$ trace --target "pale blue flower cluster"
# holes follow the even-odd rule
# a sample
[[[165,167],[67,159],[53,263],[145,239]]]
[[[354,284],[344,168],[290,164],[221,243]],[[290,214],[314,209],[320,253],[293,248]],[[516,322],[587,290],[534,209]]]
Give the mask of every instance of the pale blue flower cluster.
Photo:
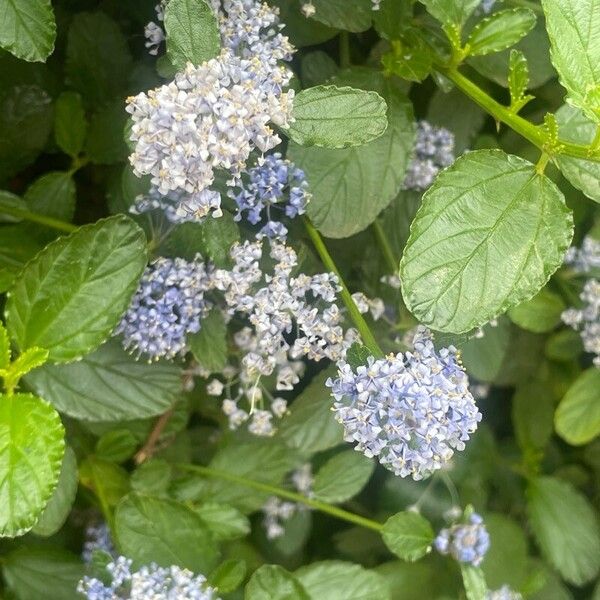
[[[101,523],[89,525],[85,531],[85,539],[82,554],[82,558],[85,563],[90,563],[95,552],[103,552],[115,557],[115,549],[111,537],[109,529],[106,523],[102,522]]]
[[[191,571],[175,566],[163,568],[153,564],[143,567],[136,571],[131,571],[132,561],[120,555],[115,561],[108,564],[107,571],[111,578],[110,584],[106,585],[98,579],[85,576],[78,584],[77,591],[89,600],[118,600],[122,599],[139,600],[218,600],[215,589],[208,586],[206,578],[202,575],[194,575]]]
[[[581,248],[570,247],[565,256],[565,264],[570,266],[576,273],[588,273],[593,270],[600,269],[600,241],[590,236],[586,236],[583,240]]]
[[[523,598],[521,594],[512,590],[506,585],[501,588],[493,591],[489,591],[486,596],[486,600],[522,600]]]
[[[208,307],[203,294],[210,288],[210,277],[203,262],[199,261],[189,262],[180,258],[159,258],[148,266],[143,274],[137,292],[114,334],[123,334],[123,347],[134,351],[139,355],[144,354],[153,361],[162,357],[171,358],[185,351],[187,346],[186,335],[199,331],[201,320]]]
[[[283,211],[288,218],[293,218],[304,213],[310,198],[304,172],[289,161],[282,158],[281,153],[273,153],[263,158],[257,166],[247,171],[248,182],[239,184],[240,191],[231,192],[231,196],[236,202],[238,209],[236,220],[241,220],[243,212],[247,210],[247,220],[254,225],[266,219],[266,224],[262,227],[257,237],[263,237],[285,239],[288,231],[284,224],[275,218],[275,210]]]
[[[487,15],[491,13],[495,6],[496,2],[496,0],[481,0],[481,3],[478,8],[484,15]]]
[[[434,544],[439,553],[446,555],[450,555],[457,561],[470,564],[474,566],[479,566],[482,562],[490,546],[490,538],[484,524],[481,516],[476,513],[472,513],[468,518],[468,522],[456,524],[449,528],[442,529],[436,538]]]
[[[439,171],[454,163],[454,135],[448,130],[442,127],[433,126],[426,121],[422,120],[417,123],[417,132],[413,158],[408,167],[403,188],[412,190],[423,191],[430,187]]]
[[[450,347],[438,351],[434,348],[431,332],[422,326],[417,329],[413,342],[414,350],[377,360],[370,356],[367,364],[354,370],[343,360],[338,363],[338,377],[327,381],[332,390],[336,419],[344,426],[344,439],[349,442],[356,442],[356,449],[369,457],[377,457],[380,463],[401,477],[412,476],[416,481],[425,478],[448,463],[455,450],[462,450],[482,417],[468,388],[468,378],[458,359],[456,348]]]

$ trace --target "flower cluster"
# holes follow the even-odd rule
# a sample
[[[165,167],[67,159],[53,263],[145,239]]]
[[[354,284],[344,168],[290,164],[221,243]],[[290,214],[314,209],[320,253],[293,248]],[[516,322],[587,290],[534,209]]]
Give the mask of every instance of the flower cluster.
[[[241,220],[243,211],[247,211],[247,218],[249,222],[255,225],[262,221],[266,220],[257,237],[263,237],[285,239],[288,232],[284,224],[274,218],[273,209],[278,209],[284,212],[287,217],[293,218],[304,213],[310,198],[304,172],[289,161],[282,158],[281,153],[273,153],[260,160],[258,165],[247,172],[248,183],[240,182],[238,191],[229,193],[235,201],[239,210],[235,220]]]
[[[356,442],[356,449],[371,457],[376,456],[382,465],[402,477],[411,476],[416,480],[423,479],[449,462],[455,450],[464,450],[465,442],[476,429],[481,417],[472,395],[468,389],[468,378],[458,359],[454,346],[436,352],[430,332],[422,326],[417,329],[413,342],[414,350],[377,360],[370,356],[367,364],[354,370],[344,361],[338,362],[338,377],[327,381],[332,390],[336,419],[344,426],[344,439],[349,442]]]
[[[420,120],[417,125],[417,132],[413,158],[408,167],[404,183],[405,189],[422,191],[430,187],[439,171],[454,163],[454,135],[448,130],[442,127],[435,127],[426,121]]]
[[[496,2],[496,0],[481,0],[481,2],[478,8],[479,11],[485,15],[489,15],[493,10],[495,6]]]
[[[506,585],[501,588],[493,591],[489,591],[486,596],[486,600],[522,600],[523,596],[519,593],[513,591]]]
[[[594,364],[600,368],[600,281],[594,279],[590,279],[586,281],[580,297],[584,304],[583,308],[579,309],[575,308],[570,308],[564,311],[561,316],[563,322],[574,329],[579,331],[582,339],[585,351],[596,355],[594,359]]]
[[[188,334],[199,331],[202,318],[208,307],[203,295],[210,287],[210,275],[202,261],[189,262],[180,258],[159,258],[148,266],[143,274],[137,292],[114,334],[122,334],[124,347],[155,360],[162,357],[171,358],[185,351],[187,346],[186,338]]]
[[[457,561],[470,564],[474,566],[479,566],[483,560],[490,546],[490,538],[480,515],[473,513],[469,517],[467,523],[460,523],[455,525],[450,528],[445,528],[440,531],[434,542],[436,548],[440,553],[445,555],[449,554]]]
[[[218,600],[215,589],[208,586],[206,578],[202,575],[194,575],[191,571],[175,566],[163,568],[153,564],[132,572],[132,561],[120,555],[115,561],[108,564],[107,571],[111,578],[110,584],[106,585],[98,579],[85,576],[78,584],[77,591],[85,596],[89,600],[117,600],[121,599],[140,600],[147,600],[151,598],[155,600]]]
[[[565,256],[565,264],[569,265],[576,273],[588,273],[594,269],[600,269],[600,242],[590,236],[586,236],[583,240],[581,248],[573,247],[569,248]]]
[[[151,21],[144,27],[144,34],[146,39],[145,46],[147,48],[150,55],[156,56],[160,46],[165,39],[165,33],[162,27],[153,21]],[[164,10],[168,0],[161,0],[161,2],[155,6],[155,11],[158,22],[164,22]]]
[[[95,552],[103,552],[112,556],[116,556],[116,552],[112,541],[109,529],[106,523],[102,522],[101,523],[89,525],[85,531],[85,539],[82,552],[82,558],[85,563],[90,563]]]
[[[378,321],[384,315],[386,308],[382,298],[368,298],[363,292],[357,292],[352,294],[352,298],[358,309],[361,314],[370,313],[374,321]]]
[[[285,532],[285,523],[295,514],[299,511],[307,510],[307,506],[303,504],[282,500],[274,495],[267,500],[262,509],[264,517],[263,522],[268,539],[275,539],[282,536]],[[291,476],[291,481],[294,488],[297,492],[308,497],[312,496],[313,477],[311,463],[306,463],[294,471]]]

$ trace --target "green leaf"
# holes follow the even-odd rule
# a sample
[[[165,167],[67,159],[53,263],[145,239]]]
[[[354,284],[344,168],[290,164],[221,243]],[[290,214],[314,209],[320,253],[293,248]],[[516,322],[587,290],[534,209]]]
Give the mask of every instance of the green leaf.
[[[129,458],[134,454],[138,444],[137,440],[131,431],[124,429],[117,429],[104,433],[96,443],[95,454],[101,459],[111,462],[119,463],[123,462]]]
[[[10,341],[8,336],[8,332],[0,320],[0,369],[5,369],[9,366],[11,357]]]
[[[201,320],[201,329],[196,333],[188,337],[190,348],[196,359],[200,365],[212,372],[219,372],[224,368],[227,363],[227,325],[220,309],[214,308],[208,315]]]
[[[564,362],[570,362],[575,357],[583,352],[583,345],[580,333],[571,329],[565,329],[554,334],[548,338],[545,348],[545,355],[552,360]]]
[[[388,519],[384,525],[382,532],[383,540],[388,548],[392,552],[400,558],[407,561],[414,562],[431,551],[431,546],[435,536],[434,532],[428,520],[416,512],[407,511],[398,513]]]
[[[365,366],[369,358],[373,356],[371,351],[365,346],[355,341],[350,347],[347,352],[346,357],[346,361],[350,366],[354,370],[361,366]]]
[[[483,382],[493,382],[500,372],[510,344],[510,332],[511,328],[509,320],[501,317],[496,326],[489,324],[482,329],[483,337],[473,336],[460,346],[461,357],[468,374]]]
[[[66,172],[50,172],[39,178],[31,184],[24,195],[24,199],[27,204],[28,209],[32,212],[49,216],[60,220],[71,221],[75,212],[76,194],[76,190],[74,182],[70,174]]]
[[[516,113],[520,111],[534,96],[525,94],[529,84],[529,70],[527,58],[521,50],[512,49],[510,53],[508,83],[511,100],[511,110]]]
[[[561,171],[571,184],[580,190],[589,198],[600,203],[600,163],[594,161],[558,155],[556,159]],[[593,121],[587,118],[583,111],[573,106],[564,105],[556,113],[556,118],[558,123],[560,138],[566,141],[586,145],[591,144],[596,134],[597,124]]]
[[[383,56],[382,63],[387,71],[409,81],[421,82],[428,77],[432,69],[432,55],[430,50],[425,41],[419,35],[411,36],[407,34],[404,35],[402,40],[393,40],[391,44],[393,48],[391,52]]]
[[[56,37],[56,26],[51,0],[1,0],[0,5],[0,47],[4,48],[18,58],[29,61],[45,61],[53,50]]]
[[[334,504],[345,502],[359,493],[367,483],[374,470],[374,462],[363,455],[353,450],[347,450],[336,455],[325,463],[318,471],[315,477],[313,487],[314,497],[321,501]]]
[[[371,27],[372,13],[372,6],[370,0],[311,0],[315,8],[315,14],[310,18],[332,27],[353,32],[360,32],[365,31]]]
[[[543,333],[553,330],[561,321],[561,314],[566,307],[560,295],[551,292],[548,288],[543,288],[539,293],[529,300],[510,309],[508,314],[513,322],[522,328],[535,333]]]
[[[77,492],[78,480],[77,460],[74,452],[70,447],[66,447],[60,472],[58,483],[48,503],[32,531],[37,535],[48,537],[53,535],[60,530],[67,519],[71,510]]]
[[[232,540],[246,536],[250,531],[250,524],[247,517],[234,507],[222,504],[210,503],[204,503],[195,508],[195,512],[200,516],[208,528],[212,533],[215,540],[220,541]]]
[[[2,571],[9,589],[13,591],[19,600],[64,600],[73,598],[78,581],[83,577],[85,569],[80,557],[59,548],[45,546],[40,548],[30,547],[23,547],[3,556]]]
[[[573,445],[582,445],[591,441],[600,434],[600,369],[592,367],[581,374],[571,386],[557,408],[555,416],[555,425],[557,433],[566,441]]]
[[[79,471],[79,478],[82,485],[92,490],[98,498],[103,498],[109,506],[116,506],[129,491],[129,480],[127,471],[118,465],[95,456],[89,456],[80,464]]]
[[[0,223],[17,223],[22,221],[22,219],[11,215],[3,211],[6,209],[16,208],[20,210],[27,210],[28,208],[24,200],[18,196],[5,190],[0,190]]]
[[[600,533],[596,514],[586,498],[567,482],[551,477],[540,477],[531,481],[527,491],[528,502],[527,507],[531,528],[544,556],[556,569],[566,581],[576,585],[582,585],[594,579],[600,568]]]
[[[170,0],[166,7],[164,20],[167,42],[167,54],[174,66],[179,70],[185,68],[187,62],[198,65],[218,55],[220,50],[221,42],[217,19],[209,3],[204,0]]]
[[[341,561],[332,560],[314,563],[301,568],[294,573],[306,591],[310,600],[390,600],[389,590],[383,578],[373,571],[369,571],[358,565]]]
[[[65,67],[67,82],[81,94],[87,106],[96,108],[115,98],[123,98],[128,85],[128,79],[132,64],[132,60],[125,37],[117,24],[103,12],[80,12],[73,17],[69,29],[67,42]]]
[[[196,573],[207,573],[216,565],[219,554],[210,532],[202,520],[195,512],[184,505],[174,501],[130,494],[120,502],[115,511],[115,527],[121,551],[138,565],[146,565],[152,562],[164,567],[175,565],[189,569]]]
[[[325,385],[326,379],[334,374],[334,370],[328,370],[316,376],[310,383],[298,396],[290,406],[290,413],[284,417],[280,423],[278,435],[283,439],[288,446],[296,450],[304,456],[309,456],[317,452],[337,446],[343,442],[343,430],[341,425],[335,421],[332,410],[332,400],[329,389]]]
[[[3,376],[5,381],[5,386],[8,391],[12,392],[21,378],[23,376],[30,371],[42,365],[47,361],[48,355],[48,351],[41,348],[33,347],[20,354],[16,360],[12,362],[6,370],[6,374]]]
[[[420,321],[436,330],[462,333],[481,325],[513,306],[527,300],[540,290],[561,263],[571,240],[573,228],[572,217],[561,192],[551,180],[535,171],[534,166],[521,158],[496,150],[481,150],[465,154],[449,168],[442,172],[423,198],[422,204],[412,225],[410,237],[400,264],[400,276],[406,305]]]
[[[480,4],[480,0],[420,0],[426,7],[428,12],[444,25],[451,25],[461,27]]]
[[[78,156],[83,149],[87,130],[87,122],[81,96],[77,92],[69,91],[64,91],[57,99],[55,105],[54,134],[57,145],[67,154],[72,157]]]
[[[230,250],[234,243],[240,239],[240,235],[238,227],[230,213],[224,213],[223,216],[217,219],[207,219],[201,227],[202,252],[209,258],[219,267],[224,267],[228,265]]]
[[[48,348],[50,361],[61,362],[78,358],[99,346],[116,326],[128,306],[146,264],[146,246],[143,231],[129,218],[119,216],[105,219],[82,227],[69,236],[60,238],[50,244],[27,265],[10,293],[6,311],[9,334],[22,351],[34,346]]]
[[[336,75],[338,71],[338,67],[335,61],[325,52],[321,50],[316,50],[303,55],[301,61],[301,67],[302,81],[305,87],[309,87],[323,84]]]
[[[343,148],[362,145],[381,136],[387,128],[386,104],[382,97],[375,92],[356,89],[349,87],[340,87],[329,85],[313,87],[300,92],[294,99],[293,112],[293,121],[286,132],[290,139],[302,146],[316,146],[328,148]]]
[[[211,586],[217,588],[220,594],[228,594],[236,590],[242,583],[246,577],[247,569],[246,561],[242,559],[228,559],[220,565],[209,576],[208,581]]]
[[[150,495],[156,497],[162,497],[166,495],[169,485],[171,481],[172,471],[171,465],[163,459],[152,459],[144,462],[132,473],[130,482],[132,490],[143,495]]]
[[[381,75],[367,70],[354,70],[336,79],[336,85],[349,85],[377,91],[387,101],[389,126],[383,135],[373,142],[349,149],[307,148],[291,143],[288,150],[288,157],[305,171],[313,197],[307,208],[310,219],[323,235],[336,238],[348,237],[366,228],[400,191],[412,149],[414,137],[414,126],[411,104],[403,93]]]
[[[490,16],[480,21],[472,30],[467,41],[470,56],[484,55],[504,50],[514,45],[534,27],[536,22],[536,16],[532,10],[524,8],[517,8],[495,12]]]
[[[280,566],[276,565],[264,565],[255,571],[247,585],[246,584],[244,600],[309,600],[310,597],[295,576]]]
[[[14,537],[22,535],[34,526],[49,500],[58,482],[65,445],[64,440],[64,430],[59,416],[49,403],[30,394],[16,394],[9,396],[0,395],[0,505],[4,508],[0,513],[0,537]]]
[[[567,90],[570,102],[586,111],[591,118],[599,108],[596,96],[600,85],[600,14],[596,0],[541,0],[546,19],[546,26],[551,44],[551,59],[559,75],[560,82]]]
[[[111,103],[94,113],[91,117],[85,147],[85,151],[91,162],[95,164],[107,165],[122,162],[127,156],[128,150],[122,134],[127,118],[122,101]]]
[[[522,450],[539,450],[544,448],[552,435],[553,427],[554,404],[553,391],[547,384],[535,380],[526,382],[518,386],[512,399],[512,416],[515,436]]]
[[[111,340],[91,354],[84,356],[82,360],[64,365],[47,365],[30,373],[25,379],[28,385],[49,401],[60,411],[74,418],[89,421],[117,421],[151,417],[161,414],[171,407],[181,386],[180,369],[172,363],[160,362],[149,364],[138,361],[124,350],[118,340]]]
[[[486,600],[487,594],[487,588],[484,575],[481,569],[469,565],[461,564],[461,572],[467,600]]]

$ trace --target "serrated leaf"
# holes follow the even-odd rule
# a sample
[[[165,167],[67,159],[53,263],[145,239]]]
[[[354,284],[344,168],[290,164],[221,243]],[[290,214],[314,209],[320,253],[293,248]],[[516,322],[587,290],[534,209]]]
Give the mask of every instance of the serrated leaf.
[[[228,559],[220,565],[209,576],[208,581],[211,586],[217,588],[221,594],[228,594],[236,590],[242,583],[246,577],[247,569],[246,561],[242,559]]]
[[[586,498],[569,483],[552,477],[540,477],[531,481],[527,491],[527,509],[532,530],[545,558],[552,564],[565,580],[576,585],[582,585],[594,579],[600,568],[600,533],[596,514]]]
[[[524,8],[516,8],[496,12],[492,15],[480,21],[472,30],[467,41],[470,55],[479,56],[501,51],[514,45],[534,27],[536,22],[536,16],[532,10]]]
[[[3,376],[5,381],[5,388],[11,393],[23,375],[34,369],[42,365],[47,361],[48,355],[48,351],[45,349],[33,347],[20,354],[17,359],[12,362]]]
[[[255,571],[245,589],[244,600],[309,600],[310,597],[296,578],[282,567],[277,565],[264,565]]]
[[[405,302],[413,314],[423,323],[437,330],[461,333],[482,325],[507,309],[528,299],[541,289],[551,275],[560,265],[571,240],[573,230],[572,217],[562,194],[551,180],[537,172],[531,163],[498,150],[483,150],[466,153],[440,175],[423,197],[422,204],[412,225],[410,237],[400,264],[400,275]]]
[[[551,59],[558,73],[561,84],[566,88],[570,101],[587,112],[591,118],[600,107],[594,97],[600,83],[600,11],[596,0],[542,0],[547,29],[551,44]]]
[[[132,473],[130,481],[132,490],[142,495],[149,495],[155,497],[161,497],[166,496],[169,485],[171,481],[172,471],[171,465],[163,459],[152,459],[144,462]]]
[[[30,211],[66,221],[71,221],[74,215],[76,199],[76,190],[74,182],[70,174],[66,172],[51,172],[44,175],[32,183],[24,195],[24,199]]]
[[[24,546],[4,556],[2,563],[2,571],[8,587],[16,596],[20,600],[64,600],[72,598],[78,582],[84,576],[85,568],[80,557],[68,552],[63,549],[46,546],[37,548]]]
[[[375,90],[387,101],[389,128],[376,140],[358,147],[345,149],[307,148],[291,143],[288,150],[288,157],[305,171],[312,195],[307,211],[314,225],[327,237],[344,238],[365,229],[392,200],[400,190],[411,153],[414,137],[414,125],[411,105],[404,94],[381,75],[367,70],[353,70],[341,75],[333,83]]]
[[[103,434],[96,443],[95,454],[98,458],[111,462],[120,463],[125,461],[133,455],[138,445],[138,441],[131,431],[124,429],[116,429]]]
[[[461,572],[467,600],[486,600],[487,594],[487,588],[484,575],[481,569],[469,565],[461,564]]]
[[[554,420],[557,433],[566,441],[573,445],[582,445],[591,441],[600,434],[600,369],[592,367],[581,374],[572,384],[558,406],[556,411]]]
[[[111,340],[91,354],[84,356],[82,360],[64,365],[47,365],[28,374],[24,380],[43,397],[49,401],[60,411],[74,418],[89,421],[99,421],[110,422],[151,417],[163,413],[171,407],[181,386],[180,369],[172,363],[164,362],[149,364],[138,361],[124,350],[118,340]]]
[[[514,307],[509,310],[509,316],[513,322],[524,329],[537,333],[543,333],[553,330],[561,321],[561,314],[565,308],[565,304],[560,296],[552,292],[548,288],[543,288],[539,293],[529,300]]]
[[[387,72],[397,75],[403,79],[410,81],[420,82],[427,78],[432,69],[432,56],[429,48],[420,36],[416,35],[408,38],[405,33],[404,40],[392,40],[392,51],[382,57],[382,62]]]
[[[365,346],[355,341],[350,347],[347,352],[346,357],[346,361],[350,366],[354,371],[360,366],[365,366],[369,358],[373,356],[371,351]]]
[[[146,565],[153,562],[164,567],[175,565],[192,570],[196,573],[208,573],[217,563],[219,553],[210,532],[202,520],[195,512],[184,505],[174,501],[130,494],[120,502],[115,511],[115,528],[121,550],[138,565]]]
[[[64,91],[57,99],[55,104],[54,121],[54,134],[57,145],[67,154],[72,157],[78,156],[83,149],[87,130],[87,122],[85,112],[80,94],[72,91]]]
[[[365,31],[370,28],[372,16],[372,6],[370,0],[311,0],[315,8],[315,14],[310,18],[329,26],[353,32],[358,32]]]
[[[34,346],[49,349],[49,359],[56,362],[68,361],[90,352],[101,344],[118,323],[137,287],[138,281],[146,264],[146,246],[143,231],[129,218],[117,216],[102,220],[94,224],[81,227],[75,233],[52,242],[25,267],[10,294],[6,311],[9,334],[22,351]]]
[[[359,493],[367,483],[374,470],[374,462],[363,455],[353,450],[348,450],[340,453],[331,458],[319,469],[314,479],[313,488],[314,497],[321,501],[334,504],[345,502]]]
[[[77,492],[78,482],[77,460],[74,452],[70,447],[66,447],[59,476],[58,483],[49,501],[40,517],[34,527],[32,531],[37,535],[48,537],[53,535],[60,530],[67,518],[71,510]]]
[[[212,372],[219,372],[224,368],[227,363],[227,326],[223,315],[220,309],[215,308],[205,317],[201,321],[201,327],[198,332],[188,337],[190,348],[196,359],[200,365]]]
[[[535,97],[525,94],[529,84],[529,69],[527,59],[521,50],[512,49],[510,53],[508,83],[511,99],[511,103],[510,107],[513,112],[519,112],[528,102]]]
[[[389,590],[384,580],[381,576],[358,565],[341,561],[331,560],[311,564],[298,569],[294,574],[306,591],[310,600],[377,600],[390,600]]]
[[[426,7],[429,13],[445,25],[454,25],[460,28],[479,5],[482,0],[420,0]]]
[[[230,254],[230,250],[233,244],[240,239],[240,233],[238,227],[230,213],[224,213],[223,216],[217,219],[208,219],[202,224],[201,229],[202,251],[209,258],[219,267],[223,267],[227,266]]]
[[[386,104],[384,99],[375,92],[346,87],[328,86],[318,86],[304,90],[295,96],[292,115],[294,119],[286,133],[293,141],[302,146],[316,146],[328,148],[344,148],[361,145],[380,137],[387,128]]]
[[[383,527],[382,534],[383,540],[388,548],[392,552],[400,558],[407,561],[413,562],[430,552],[435,535],[429,521],[418,513],[409,511],[398,513],[387,520]]]
[[[561,171],[571,184],[580,190],[589,198],[600,203],[600,163],[593,161],[561,155],[557,156],[556,160]],[[583,111],[573,106],[564,105],[555,113],[559,129],[560,138],[567,141],[585,145],[591,144],[595,136],[598,125],[593,121],[587,118]]]
[[[56,26],[51,0],[1,0],[0,5],[0,47],[4,48],[18,58],[29,61],[44,61],[53,52],[56,35]]]
[[[243,537],[250,532],[250,524],[247,517],[238,510],[231,506],[209,502],[201,504],[194,509],[204,522],[213,535],[214,539],[218,541],[231,540]]]
[[[209,3],[204,0],[171,0],[166,7],[164,21],[166,33],[168,57],[176,68],[182,71],[188,61],[198,65],[218,55],[220,48],[220,36],[217,19]]]
[[[49,403],[30,394],[16,394],[9,396],[0,395],[0,505],[4,508],[0,512],[0,537],[15,537],[23,534],[34,526],[49,500],[58,482],[65,445],[64,440],[64,430],[59,415]]]

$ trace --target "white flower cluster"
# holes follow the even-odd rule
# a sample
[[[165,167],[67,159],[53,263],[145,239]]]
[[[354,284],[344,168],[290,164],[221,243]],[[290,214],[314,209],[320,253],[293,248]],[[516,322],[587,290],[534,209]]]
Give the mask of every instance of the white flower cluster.
[[[594,269],[600,269],[600,241],[590,236],[586,236],[583,241],[581,248],[574,247],[570,247],[565,256],[565,264],[570,266],[576,273],[588,273]]]
[[[165,33],[162,27],[153,21],[151,21],[144,27],[144,34],[146,39],[145,46],[147,48],[150,55],[156,56],[160,46],[165,39]],[[155,6],[156,19],[160,22],[164,22],[164,11],[168,0],[161,0],[161,2]]]
[[[384,315],[385,309],[385,304],[381,298],[368,298],[363,292],[357,292],[352,294],[352,298],[361,314],[370,313],[374,321],[378,321]]]
[[[515,592],[505,585],[501,588],[497,590],[492,591],[488,591],[485,600],[523,600],[523,596],[519,593]]]
[[[298,503],[282,500],[274,495],[267,500],[262,509],[264,517],[263,522],[268,539],[275,539],[285,534],[285,522],[298,512],[308,509],[306,505]],[[310,463],[306,463],[294,471],[291,476],[291,482],[295,490],[302,495],[309,497],[313,495],[312,488],[314,480],[312,472],[312,467]]]
[[[574,329],[579,331],[582,339],[585,351],[596,355],[594,359],[594,365],[600,368],[600,281],[594,279],[590,279],[586,281],[580,297],[584,304],[583,308],[579,309],[575,308],[570,308],[564,311],[561,316],[563,322]]]

